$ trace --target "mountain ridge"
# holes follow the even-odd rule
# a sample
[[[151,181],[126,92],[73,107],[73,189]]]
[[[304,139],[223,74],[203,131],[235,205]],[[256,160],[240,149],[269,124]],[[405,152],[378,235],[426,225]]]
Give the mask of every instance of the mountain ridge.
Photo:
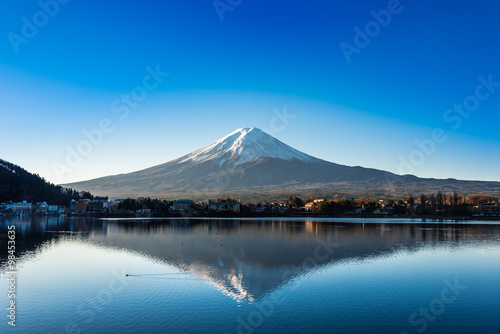
[[[61,187],[48,182],[37,174],[30,173],[23,168],[0,158],[0,202],[5,202],[10,201],[17,202],[25,200],[31,202],[47,202],[54,204],[67,205],[71,199],[80,199],[81,197],[79,193],[72,189]],[[86,193],[85,197],[91,197],[91,193]]]
[[[208,145],[181,157],[159,165],[129,173],[109,176],[63,185],[81,189],[86,189],[97,195],[107,195],[115,197],[142,197],[173,198],[186,197],[205,200],[211,197],[227,195],[248,199],[262,197],[280,199],[292,195],[350,196],[391,197],[411,194],[444,191],[456,191],[466,195],[478,193],[493,194],[500,194],[500,182],[448,180],[418,178],[413,175],[400,175],[376,169],[357,166],[353,167],[338,164],[316,158],[292,148],[256,127],[238,129]]]

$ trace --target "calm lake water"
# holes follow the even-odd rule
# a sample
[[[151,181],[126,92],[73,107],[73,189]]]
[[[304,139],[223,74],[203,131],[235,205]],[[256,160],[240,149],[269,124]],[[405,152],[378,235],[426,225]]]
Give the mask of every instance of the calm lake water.
[[[77,217],[4,218],[0,218],[0,279],[0,333],[339,333],[500,333],[500,222],[473,224],[436,223],[405,220],[314,220],[164,219],[100,219]],[[16,247],[18,270],[16,285],[16,328],[8,325],[9,286],[7,275],[7,228],[12,222],[16,227]]]

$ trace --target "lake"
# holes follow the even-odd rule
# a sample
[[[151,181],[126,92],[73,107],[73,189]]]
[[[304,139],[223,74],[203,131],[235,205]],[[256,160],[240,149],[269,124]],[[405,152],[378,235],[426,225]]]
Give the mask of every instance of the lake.
[[[4,217],[0,219],[0,302],[2,306],[0,329],[3,333],[331,333],[500,333],[500,222],[451,223],[382,219],[143,219],[99,219],[88,217]],[[9,290],[7,231],[10,224],[15,225],[17,268],[15,283],[15,328],[8,324]]]

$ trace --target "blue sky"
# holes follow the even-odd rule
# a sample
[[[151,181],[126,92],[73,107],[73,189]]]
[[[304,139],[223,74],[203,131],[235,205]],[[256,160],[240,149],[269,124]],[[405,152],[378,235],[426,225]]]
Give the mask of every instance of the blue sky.
[[[267,130],[278,139],[308,154],[341,164],[370,167],[425,177],[488,180],[500,181],[500,46],[498,42],[500,5],[497,1],[432,1],[428,0],[339,2],[314,0],[307,2],[289,1],[231,0],[209,1],[104,1],[53,0],[29,1],[0,2],[0,114],[2,121],[0,158],[13,162],[58,184],[142,169],[171,160],[206,145],[238,128],[254,126]],[[108,127],[87,147],[85,134],[99,128],[103,121]],[[138,99],[128,106],[119,100],[133,92]],[[346,58],[340,46],[348,44],[357,50]],[[363,43],[356,44],[356,26],[366,35]],[[469,111],[453,112],[453,104],[468,104]],[[68,163],[69,151],[86,153]],[[431,136],[436,129],[444,130],[439,140]],[[166,74],[155,81],[150,70]],[[284,113],[292,116],[279,123],[279,115]],[[150,89],[144,88],[145,77]]]

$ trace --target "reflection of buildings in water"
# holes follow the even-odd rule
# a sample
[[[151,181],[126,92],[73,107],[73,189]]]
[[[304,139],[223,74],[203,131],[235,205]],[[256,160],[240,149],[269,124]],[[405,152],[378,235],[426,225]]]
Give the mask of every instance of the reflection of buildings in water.
[[[64,217],[60,216],[52,217],[48,216],[50,217],[47,217],[47,225],[46,223],[47,230],[56,230],[58,229],[60,225],[64,224]]]
[[[68,231],[83,230],[89,233],[83,236],[96,244],[134,252],[176,267],[206,281],[230,297],[241,302],[253,302],[279,289],[289,281],[322,267],[334,265],[339,262],[354,261],[367,258],[388,256],[402,249],[415,251],[426,245],[462,244],[472,242],[497,241],[500,227],[472,225],[380,224],[327,223],[309,220],[304,222],[284,221],[204,220],[175,220],[157,221],[153,220],[122,222],[85,219],[83,216],[70,219],[19,223],[19,249],[38,251],[47,240],[57,240],[58,234],[43,232],[50,230]],[[328,254],[327,258],[307,262],[306,259],[315,259],[315,254]],[[9,223],[4,220],[1,226],[5,231]],[[331,253],[323,245],[330,245]]]
[[[118,229],[110,236],[98,242],[142,252],[168,263],[205,280],[235,300],[250,302],[257,300],[278,289],[292,279],[326,265],[331,265],[348,260],[358,260],[370,257],[380,257],[387,256],[402,249],[415,251],[431,239],[440,242],[457,242],[456,236],[469,235],[469,227],[460,226],[434,227],[429,228],[418,225],[364,224],[327,224],[313,221],[301,222],[271,222],[267,225],[260,222],[244,221],[219,221],[211,223],[200,222],[194,227],[181,233],[175,233],[170,229],[160,229],[152,227],[156,234],[126,236]],[[304,265],[304,259],[313,258],[318,246],[322,246],[318,239],[339,245],[325,261],[316,261],[311,265]],[[238,225],[237,234],[233,227]]]
[[[14,225],[16,233],[16,254],[19,261],[26,260],[35,254],[43,245],[53,241],[56,242],[61,238],[68,238],[74,236],[81,238],[87,238],[87,232],[93,232],[98,231],[102,235],[102,222],[84,217],[65,217],[41,216],[11,217],[7,217],[0,218],[0,235],[8,230],[8,225]],[[2,266],[7,258],[7,247],[2,246],[3,239],[0,236],[0,263]]]
[[[306,221],[305,224],[305,229],[306,233],[314,233],[315,228],[314,227],[314,223],[311,221]]]

